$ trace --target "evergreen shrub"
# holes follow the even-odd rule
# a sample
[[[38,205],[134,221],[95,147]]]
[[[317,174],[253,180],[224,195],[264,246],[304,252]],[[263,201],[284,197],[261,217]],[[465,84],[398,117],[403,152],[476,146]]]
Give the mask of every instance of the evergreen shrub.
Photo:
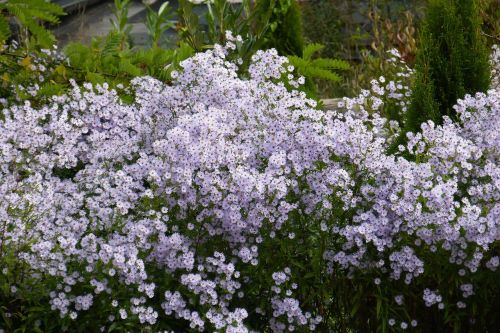
[[[485,92],[488,88],[490,81],[489,50],[481,33],[481,17],[477,0],[430,0],[420,34],[420,39],[416,63],[416,74],[411,105],[407,114],[405,127],[407,131],[418,131],[421,123],[428,120],[441,124],[443,116],[448,116],[455,121],[459,119],[453,107],[457,99],[463,98],[465,94],[473,94],[477,92]]]

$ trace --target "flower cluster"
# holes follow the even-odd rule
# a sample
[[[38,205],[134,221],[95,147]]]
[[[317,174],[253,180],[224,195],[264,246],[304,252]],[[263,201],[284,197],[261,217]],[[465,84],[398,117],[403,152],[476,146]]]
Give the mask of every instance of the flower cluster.
[[[410,85],[414,72],[403,60],[399,52],[395,49],[392,49],[387,52],[388,56],[386,60],[389,67],[389,71],[386,76],[382,76],[371,80],[369,89],[363,89],[359,95],[353,98],[344,97],[342,102],[337,106],[350,110],[360,110],[369,112],[371,114],[378,114],[390,120],[396,120],[400,123],[393,121],[387,124],[389,129],[393,132],[398,130],[404,119],[404,115],[408,109],[411,93]]]
[[[8,66],[1,64],[3,79],[7,84],[2,85],[2,94],[0,97],[0,105],[6,105],[11,102],[16,103],[21,103],[25,100],[35,100],[39,99],[44,100],[49,96],[55,93],[59,88],[54,81],[60,81],[60,77],[66,76],[66,68],[64,67],[67,59],[58,49],[55,44],[51,49],[44,49],[28,52],[19,46],[15,40],[9,45],[0,45],[0,52],[6,53],[10,57]]]
[[[492,52],[490,57],[491,73],[492,71],[491,78],[491,88],[496,89],[500,88],[500,47],[497,45],[493,45],[492,50]]]
[[[107,323],[135,318],[142,324],[171,330],[169,317],[184,322],[184,330],[239,332],[250,332],[256,317],[263,317],[275,333],[302,327],[312,330],[323,320],[315,306],[303,310],[290,269],[270,272],[268,289],[259,296],[268,300],[267,309],[245,306],[259,302],[240,302],[257,278],[246,273],[261,268],[262,259],[273,254],[260,252],[262,245],[279,241],[280,235],[294,241],[296,234],[285,230],[292,223],[321,224],[320,230],[330,241],[323,254],[326,275],[338,268],[352,277],[357,270],[373,270],[386,280],[404,279],[407,285],[420,277],[428,265],[444,256],[465,277],[485,268],[497,269],[499,258],[490,256],[489,249],[500,240],[500,164],[500,90],[469,96],[456,103],[462,126],[446,121],[441,127],[429,122],[422,125],[422,133],[410,134],[407,146],[399,147],[412,159],[385,153],[396,133],[387,130],[390,123],[384,118],[351,105],[365,102],[346,100],[348,110],[316,110],[316,103],[297,90],[289,91],[278,79],[292,75],[285,59],[272,50],[254,54],[247,79],[238,78],[238,64],[227,60],[234,39],[228,34],[228,44],[186,59],[171,86],[149,77],[133,79],[131,89],[135,95],[133,103],[124,103],[108,85],[75,85],[67,95],[53,97],[47,105],[35,108],[28,102],[2,109],[4,119],[0,124],[0,249],[16,249],[18,258],[27,265],[34,279],[44,273],[57,281],[57,287],[50,292],[50,307],[75,320],[92,307],[106,301],[115,313],[107,317]],[[400,100],[407,96],[407,88],[380,78],[371,89],[377,94]],[[444,303],[438,292],[425,289],[423,298],[426,304]],[[464,298],[473,294],[473,285],[461,284]],[[372,97],[370,106],[375,109],[381,102]],[[307,219],[291,218],[299,214]]]

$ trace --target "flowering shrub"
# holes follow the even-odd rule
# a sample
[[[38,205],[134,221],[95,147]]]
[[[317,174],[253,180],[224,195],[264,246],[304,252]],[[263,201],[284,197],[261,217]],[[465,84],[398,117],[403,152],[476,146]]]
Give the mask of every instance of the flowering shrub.
[[[327,331],[342,324],[366,330],[408,329],[426,321],[419,304],[446,310],[455,322],[473,316],[467,304],[481,289],[499,273],[498,243],[500,239],[499,90],[467,97],[456,104],[463,126],[446,120],[441,127],[429,122],[422,125],[422,133],[409,134],[408,144],[399,148],[414,159],[385,153],[395,137],[386,119],[359,109],[320,111],[303,92],[286,90],[284,78],[294,80],[291,66],[273,50],[257,52],[252,58],[248,79],[239,79],[237,62],[227,60],[235,45],[230,37],[228,43],[182,61],[180,72],[173,72],[173,86],[147,76],[132,80],[133,103],[121,102],[118,92],[104,85],[75,85],[67,95],[55,96],[46,106],[34,108],[29,101],[2,109],[4,119],[0,124],[0,250],[2,315],[9,330],[25,319],[31,327],[52,325],[35,319],[35,307],[23,310],[21,304],[39,293],[38,308],[46,304],[61,317],[59,331],[108,331],[115,330],[252,332],[259,331]],[[365,307],[376,306],[365,322],[354,315],[362,308],[359,291],[366,297]],[[15,317],[22,310],[31,315]]]
[[[404,116],[407,111],[411,92],[410,87],[414,72],[405,62],[402,58],[400,53],[396,49],[392,49],[387,52],[387,59],[385,60],[386,71],[385,75],[377,78],[371,79],[369,89],[362,89],[360,94],[353,98],[344,97],[342,102],[338,107],[350,110],[355,109],[368,112],[371,114],[378,114],[387,119],[395,121],[399,126],[404,124]]]
[[[0,103],[5,105],[11,100],[15,103],[21,103],[25,100],[30,100],[36,104],[46,102],[46,97],[62,93],[64,90],[63,82],[68,81],[65,79],[66,71],[64,65],[64,56],[58,51],[55,45],[52,49],[42,49],[38,52],[33,51],[29,52],[14,41],[10,46],[0,45],[0,70],[2,83],[0,87]]]

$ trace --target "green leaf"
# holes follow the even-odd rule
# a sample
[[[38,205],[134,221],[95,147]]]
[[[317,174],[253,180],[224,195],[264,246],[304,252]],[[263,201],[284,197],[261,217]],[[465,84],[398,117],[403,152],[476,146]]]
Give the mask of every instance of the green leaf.
[[[64,91],[64,86],[59,84],[49,83],[47,83],[42,86],[38,92],[39,97],[40,96],[53,96],[62,94]]]
[[[324,48],[324,45],[316,43],[311,43],[313,44],[308,44],[304,49],[303,54],[303,58],[307,60],[310,60],[313,54],[320,51]]]
[[[320,78],[336,82],[341,80],[341,77],[337,74],[336,73],[331,71],[318,68],[311,68],[309,74],[310,72],[310,76],[317,78]]]
[[[103,58],[104,57],[111,55],[116,55],[119,50],[121,42],[122,42],[122,35],[118,33],[114,32],[110,32],[106,38],[104,44],[101,54]]]
[[[311,61],[312,65],[316,67],[320,67],[326,69],[333,69],[348,70],[350,67],[349,63],[345,61],[337,59],[320,58]]]
[[[49,47],[53,45],[55,41],[53,34],[42,26],[40,25],[41,21],[52,23],[59,23],[59,17],[65,14],[63,10],[59,5],[43,0],[10,0],[2,4],[2,8],[8,11],[11,15],[15,16],[20,23],[29,30],[37,43],[44,47]],[[5,24],[6,20],[2,16],[0,26],[0,41],[5,37]]]
[[[80,43],[74,42],[76,43],[69,43],[64,49],[65,54],[68,58],[71,65],[78,68],[82,68],[88,70],[92,68],[95,64],[94,59],[94,54],[90,48]]]
[[[354,317],[358,311],[360,307],[361,303],[362,302],[356,301],[358,302],[354,302],[354,304],[352,308],[350,313],[351,317]]]
[[[2,44],[10,37],[11,33],[10,28],[8,22],[6,18],[0,15],[0,44]]]
[[[90,82],[95,84],[96,83],[102,84],[102,83],[106,82],[106,81],[103,75],[96,73],[92,73],[90,72],[86,74],[86,79]]]
[[[377,298],[376,308],[376,312],[377,318],[380,318],[381,307],[382,305],[382,300],[379,298]]]
[[[31,19],[23,19],[21,22],[24,24],[33,35],[36,39],[38,43],[44,47],[50,48],[48,47],[50,47],[54,44],[56,40],[53,34],[49,31],[44,28]]]
[[[291,64],[300,69],[304,69],[308,67],[310,63],[306,60],[297,56],[288,56],[288,58]]]
[[[142,73],[140,69],[132,64],[129,59],[121,59],[119,63],[118,71],[123,72],[130,75],[131,76],[140,76]]]
[[[119,324],[116,322],[115,322],[109,327],[108,332],[108,333],[112,332],[119,328]]]
[[[161,16],[162,16],[166,9],[168,13],[167,7],[168,9],[169,5],[169,2],[167,1],[163,3],[160,7],[158,11],[158,15]]]

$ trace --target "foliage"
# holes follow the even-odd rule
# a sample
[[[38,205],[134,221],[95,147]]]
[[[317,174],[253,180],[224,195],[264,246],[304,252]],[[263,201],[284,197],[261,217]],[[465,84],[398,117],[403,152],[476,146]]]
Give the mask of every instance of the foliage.
[[[409,10],[403,11],[397,20],[392,19],[385,14],[372,2],[368,15],[372,28],[372,39],[370,44],[371,50],[376,57],[383,58],[383,52],[385,52],[390,48],[394,48],[398,50],[401,55],[403,60],[410,66],[414,64],[417,49],[415,35],[416,30],[415,25],[415,14]]]
[[[348,20],[351,16],[347,7],[346,1],[333,1],[311,0],[310,1],[300,2],[302,17],[302,22],[304,38],[306,43],[318,43],[326,46],[321,53],[324,57],[350,59],[351,57],[348,53],[347,49],[353,41],[345,35],[347,31],[351,32],[353,30],[347,30]]]
[[[18,102],[24,100],[29,100],[32,105],[38,105],[51,99],[53,95],[59,95],[64,93],[71,87],[70,81],[75,80],[81,84],[85,82],[90,82],[94,84],[107,82],[113,87],[119,86],[127,87],[132,79],[138,76],[148,75],[167,82],[171,80],[170,74],[174,69],[178,69],[180,62],[193,54],[193,50],[185,44],[181,44],[176,49],[168,50],[159,48],[147,49],[121,49],[121,35],[111,32],[108,36],[101,38],[94,38],[90,46],[79,43],[71,43],[66,46],[63,53],[59,52],[55,49],[43,49],[39,51],[28,51],[23,48],[11,46],[0,49],[0,96],[8,103]],[[123,97],[128,93],[122,91]]]
[[[337,0],[326,1],[318,0],[300,2],[302,10],[304,33],[307,42],[318,43],[326,46],[320,54],[324,57],[344,59],[351,62],[351,70],[345,73],[343,80],[337,83],[324,81],[319,81],[319,95],[324,98],[348,96],[355,96],[363,89],[367,89],[370,85],[372,78],[382,76],[389,78],[386,70],[392,66],[387,61],[386,52],[395,47],[402,56],[406,64],[413,69],[415,60],[417,30],[424,15],[427,1],[405,1],[377,0],[367,1]],[[480,6],[480,13],[483,20],[482,30],[490,46],[499,42],[499,7],[500,3],[496,0],[479,0]]]
[[[242,36],[244,41],[249,44],[244,48],[249,55],[259,49],[276,48],[281,55],[301,55],[304,47],[299,9],[295,0],[259,0],[254,2],[244,0],[241,5],[234,5],[225,0],[217,0],[204,2],[208,8],[206,15],[207,26],[206,31],[199,21],[198,16],[193,10],[195,4],[187,0],[181,0],[178,5],[180,39],[187,42],[196,50],[200,51],[217,43],[225,43],[225,31],[231,31],[235,35]]]
[[[416,66],[416,78],[411,106],[407,115],[406,124],[406,131],[417,131],[421,123],[429,119],[441,124],[442,117],[446,115],[456,120],[458,119],[453,107],[455,101],[468,93],[485,92],[488,88],[490,81],[490,70],[488,60],[489,52],[486,46],[484,38],[481,34],[481,21],[477,0],[431,0],[428,5],[426,18],[422,28]]]
[[[361,90],[369,87],[373,78],[383,76],[390,80],[398,79],[391,76],[394,72],[392,63],[388,62],[387,52],[396,48],[407,66],[413,67],[416,49],[415,40],[416,28],[422,14],[423,1],[416,0],[400,2],[380,0],[376,1],[361,1],[339,0],[325,1],[313,0],[300,3],[303,10],[304,33],[307,41],[319,43],[327,46],[321,51],[322,56],[343,59],[350,62],[351,70],[345,73],[342,81],[336,83],[324,81],[318,81],[319,95],[325,98],[348,96],[356,96]]]
[[[267,35],[267,41],[266,48],[273,48],[277,49],[278,53],[282,55],[287,55],[302,56],[302,52],[305,47],[303,37],[302,20],[300,10],[296,0],[256,0],[256,12],[261,13],[273,12],[268,20],[269,24],[269,29]]]
[[[174,23],[171,19],[172,16],[170,12],[171,8],[168,1],[167,1],[162,4],[157,12],[156,12],[148,6],[148,10],[146,24],[147,29],[151,39],[152,47],[159,47],[163,35],[166,31],[174,26]]]
[[[128,11],[130,4],[130,0],[114,0],[114,19],[110,19],[110,22],[113,28],[108,37],[121,50],[128,48],[132,46],[132,42],[130,34],[132,27],[128,22]]]
[[[205,16],[207,24],[206,30],[200,23],[198,16],[194,10],[195,6],[193,3],[187,0],[180,0],[178,10],[179,22],[177,27],[179,40],[190,46],[197,52],[205,50],[218,43],[225,43],[225,35],[226,31],[230,31],[236,35],[243,37],[241,40],[237,41],[238,55],[243,61],[244,67],[248,66],[251,56],[258,50],[263,48],[266,42],[266,35],[269,28],[269,22],[272,12],[272,7],[265,11],[257,10],[255,4],[248,0],[244,0],[241,5],[235,5],[231,4],[226,0],[215,0],[212,2],[207,2],[208,11]]]
[[[119,34],[111,33],[105,38],[94,38],[90,46],[87,46],[80,43],[71,43],[66,47],[64,51],[68,58],[70,66],[74,69],[73,78],[80,82],[102,83],[106,82],[110,83],[113,87],[120,83],[127,86],[132,79],[138,76],[149,75],[164,81],[168,81],[172,70],[177,67],[180,62],[193,54],[192,49],[186,45],[180,44],[178,48],[172,50],[159,48],[154,48],[145,50],[141,49],[121,49],[121,37]]]
[[[149,49],[142,49],[132,48],[129,39],[130,28],[127,17],[129,1],[122,1],[116,0],[114,28],[107,36],[93,38],[89,46],[76,42],[68,44],[62,54],[55,49],[30,50],[14,45],[3,47],[0,51],[0,69],[2,73],[0,80],[0,89],[1,95],[8,103],[23,100],[29,100],[35,105],[45,102],[53,96],[65,93],[70,86],[70,81],[75,80],[80,83],[89,82],[94,84],[107,82],[113,87],[119,86],[127,87],[132,79],[138,76],[149,75],[163,81],[169,81],[171,72],[178,67],[180,62],[193,54],[193,50],[187,45],[181,42],[176,49],[163,49],[156,47]],[[163,5],[158,17],[150,13],[151,32],[154,40],[165,30],[167,6]],[[126,97],[127,91],[122,90],[122,97]]]
[[[304,76],[306,80],[306,85],[304,89],[311,97],[316,96],[316,89],[314,79],[319,78],[332,81],[340,81],[340,76],[331,70],[348,70],[348,64],[340,60],[321,58],[312,60],[312,56],[323,48],[317,44],[311,45],[304,48],[302,37],[301,22],[299,8],[294,0],[260,0],[253,3],[244,0],[241,6],[233,6],[226,0],[216,0],[212,2],[206,2],[208,9],[206,16],[208,26],[205,32],[196,14],[193,10],[195,5],[191,2],[186,0],[181,0],[179,10],[180,23],[179,28],[181,40],[186,42],[199,52],[212,46],[216,43],[226,43],[226,29],[239,36],[244,36],[235,42],[238,57],[242,60],[241,71],[245,71],[252,55],[259,49],[275,48],[281,55],[289,55],[291,63],[296,67],[298,74]],[[307,52],[302,57],[303,51]]]
[[[289,56],[288,58],[290,62],[295,68],[297,73],[305,77],[306,79],[306,83],[305,87],[308,92],[314,95],[316,92],[316,88],[312,81],[315,79],[322,79],[337,82],[341,80],[341,78],[334,70],[348,70],[350,67],[348,63],[342,60],[326,58],[317,58],[313,59],[314,54],[322,50],[325,46],[318,44],[308,44],[302,53],[302,57],[296,56]]]
[[[0,91],[0,95],[5,103],[12,102],[18,103],[24,100],[28,100],[34,105],[44,102],[43,100],[52,96],[57,95],[65,91],[65,85],[68,79],[68,73],[64,63],[64,57],[55,48],[51,49],[47,49],[28,51],[24,48],[17,47],[15,44],[10,46],[4,46],[0,51]]]
[[[130,84],[133,99],[124,102],[110,85],[75,84],[64,94],[36,107],[23,101],[5,106],[0,124],[0,289],[0,315],[7,319],[1,328],[60,332],[129,331],[307,332],[311,331],[396,332],[403,330],[426,332],[491,331],[498,327],[497,300],[490,297],[499,291],[498,159],[499,153],[499,90],[465,97],[454,105],[462,124],[446,119],[442,125],[425,122],[420,133],[408,135],[408,142],[395,156],[385,153],[398,134],[397,124],[375,113],[384,100],[404,101],[408,97],[379,78],[370,91],[352,99],[345,98],[343,110],[317,110],[316,102],[297,90],[288,90],[283,81],[295,79],[288,60],[273,50],[255,52],[248,67],[248,77],[240,78],[235,44],[239,38],[227,33],[225,46],[217,45],[182,62],[169,84],[150,77],[134,78]]]
[[[369,89],[362,89],[359,95],[352,98],[348,98],[344,97],[341,106],[348,105],[355,105],[358,110],[372,114],[378,114],[392,122],[391,131],[404,125],[404,119],[408,109],[409,100],[412,94],[411,88],[411,84],[414,79],[414,70],[407,65],[397,50],[394,49],[387,52],[384,59],[386,69],[385,74],[371,80],[369,84]]]
[[[12,33],[9,26],[10,17],[14,18],[16,23],[23,29],[27,29],[33,37],[33,42],[43,47],[48,48],[52,47],[55,41],[53,34],[42,26],[40,22],[55,24],[59,23],[59,17],[65,14],[59,5],[43,0],[7,0],[0,3],[0,45],[2,45],[8,40]],[[28,35],[21,31],[22,42],[27,46],[32,44]]]
[[[177,68],[180,62],[193,54],[193,50],[182,41],[176,49],[165,49],[158,47],[164,32],[173,25],[169,14],[170,8],[167,1],[162,5],[157,13],[148,7],[146,26],[152,42],[151,48],[147,49],[133,48],[129,41],[131,28],[128,22],[128,12],[129,0],[115,0],[115,20],[111,21],[114,28],[104,38],[100,37],[93,38],[90,46],[79,43],[71,43],[67,45],[64,51],[68,58],[68,62],[73,70],[72,77],[79,82],[102,83],[106,82],[114,88],[118,85],[127,86],[134,77],[148,75],[164,81],[170,80],[170,73]]]
[[[487,41],[490,46],[500,43],[500,2],[496,0],[479,0],[480,11],[483,23],[482,26],[482,31],[485,36]]]

